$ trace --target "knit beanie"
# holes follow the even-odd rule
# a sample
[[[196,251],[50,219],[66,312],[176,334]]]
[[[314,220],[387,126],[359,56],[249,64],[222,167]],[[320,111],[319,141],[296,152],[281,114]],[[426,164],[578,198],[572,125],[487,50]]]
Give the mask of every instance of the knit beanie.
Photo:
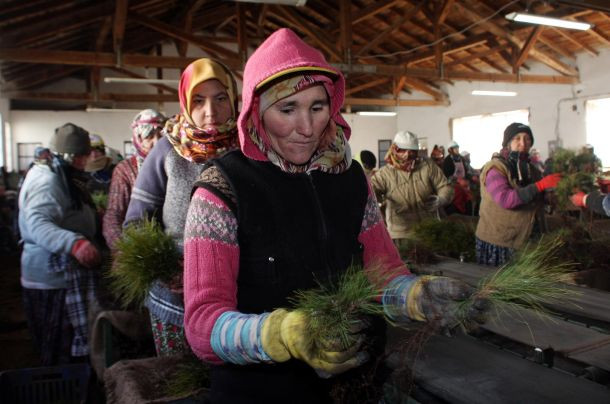
[[[524,124],[515,122],[507,126],[504,132],[504,136],[503,140],[502,147],[507,147],[513,137],[522,132],[529,133],[532,143],[534,143],[534,138],[530,127]]]
[[[78,126],[71,123],[67,123],[62,126],[55,129],[55,132],[50,141],[50,149],[54,152],[60,154],[65,154],[84,155],[90,153],[91,147],[88,131]]]

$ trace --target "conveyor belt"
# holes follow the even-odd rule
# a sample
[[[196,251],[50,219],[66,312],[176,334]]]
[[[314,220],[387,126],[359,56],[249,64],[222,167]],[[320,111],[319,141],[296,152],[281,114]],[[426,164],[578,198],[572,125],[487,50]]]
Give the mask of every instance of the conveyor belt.
[[[433,336],[425,344],[414,366],[412,360],[406,359],[413,369],[417,386],[442,401],[459,404],[494,403],[551,403],[555,404],[568,403],[610,403],[610,390],[597,383],[548,368],[511,354],[467,335],[451,337]],[[389,332],[390,345],[399,343],[406,338],[404,329],[391,328]],[[394,363],[401,363],[406,358],[395,358]]]

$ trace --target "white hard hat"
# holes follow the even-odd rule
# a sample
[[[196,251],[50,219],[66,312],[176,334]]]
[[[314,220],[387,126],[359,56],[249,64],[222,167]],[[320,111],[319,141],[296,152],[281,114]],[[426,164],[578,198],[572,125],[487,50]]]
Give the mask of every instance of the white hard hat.
[[[455,141],[452,141],[448,144],[447,149],[454,148],[459,148],[459,144]]]
[[[393,141],[399,149],[415,150],[419,150],[419,143],[416,135],[411,132],[407,131],[399,131],[395,136]]]

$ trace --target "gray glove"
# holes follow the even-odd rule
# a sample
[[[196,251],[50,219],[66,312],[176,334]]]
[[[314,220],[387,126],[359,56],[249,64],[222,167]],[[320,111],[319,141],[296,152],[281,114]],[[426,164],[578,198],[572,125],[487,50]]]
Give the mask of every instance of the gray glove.
[[[427,211],[429,211],[433,212],[437,210],[441,207],[440,198],[436,195],[432,195],[428,197],[424,203],[424,206]]]

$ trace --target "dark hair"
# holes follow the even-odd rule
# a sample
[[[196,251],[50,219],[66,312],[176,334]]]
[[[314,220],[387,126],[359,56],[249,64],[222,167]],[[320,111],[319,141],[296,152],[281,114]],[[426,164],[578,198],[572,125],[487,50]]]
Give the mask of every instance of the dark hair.
[[[365,168],[370,170],[375,168],[377,163],[377,160],[374,154],[370,151],[366,150],[362,150],[360,153],[360,159],[362,163]]]

